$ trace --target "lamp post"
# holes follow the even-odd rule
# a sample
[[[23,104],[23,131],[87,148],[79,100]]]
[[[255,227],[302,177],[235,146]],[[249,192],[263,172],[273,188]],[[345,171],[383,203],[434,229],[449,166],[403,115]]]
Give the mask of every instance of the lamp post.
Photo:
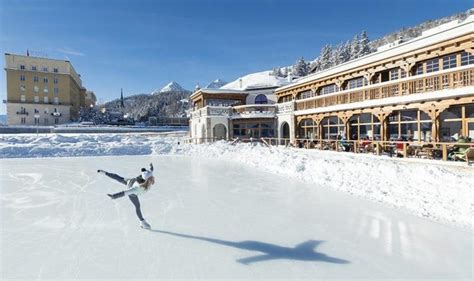
[[[35,121],[37,129],[37,137],[39,134],[39,120],[40,116],[37,112],[34,116],[35,117]]]

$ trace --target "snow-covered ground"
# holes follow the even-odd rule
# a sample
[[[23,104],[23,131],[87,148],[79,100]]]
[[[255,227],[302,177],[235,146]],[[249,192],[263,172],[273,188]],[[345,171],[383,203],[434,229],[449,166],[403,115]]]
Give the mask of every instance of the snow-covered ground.
[[[261,145],[242,144],[230,145],[224,142],[199,145],[185,145],[180,138],[167,138],[144,134],[117,134],[113,135],[62,135],[24,136],[6,135],[0,136],[0,158],[97,156],[110,155],[183,155],[199,158],[228,160],[244,164],[261,171],[294,179],[340,191],[387,205],[408,212],[437,221],[472,229],[472,219],[474,167],[469,167],[464,163],[450,163],[437,161],[408,159],[407,160],[365,155],[312,150],[302,150],[274,147],[270,149]]]
[[[401,280],[472,280],[472,232],[453,226],[439,223],[334,190],[339,185],[347,185],[353,189],[369,190],[385,183],[408,184],[413,187],[422,182],[432,183],[442,180],[449,187],[465,192],[459,185],[472,183],[472,170],[455,167],[385,160],[376,158],[276,149],[240,145],[231,147],[223,144],[196,146],[175,145],[176,140],[123,136],[106,139],[102,136],[90,137],[80,136],[39,138],[35,143],[40,149],[28,146],[32,139],[2,138],[1,156],[5,156],[5,146],[19,146],[18,156],[26,156],[29,149],[36,156],[63,156],[141,151],[143,156],[69,157],[58,158],[0,159],[0,279],[49,280],[105,279],[188,280],[260,280],[264,279],[295,280]],[[152,231],[140,230],[132,205],[127,198],[112,201],[104,194],[120,190],[121,185],[95,172],[100,168],[132,177],[149,162],[154,162],[157,184],[140,199],[144,216],[152,225]],[[375,178],[373,185],[362,172],[378,176],[383,172],[386,178]],[[394,196],[398,194],[394,184],[381,189]],[[296,179],[305,175],[313,175],[306,183]],[[421,186],[411,193],[416,203]],[[430,188],[444,193],[438,184]],[[133,150],[133,141],[143,141]],[[326,177],[338,175],[334,182]],[[405,167],[410,167],[415,170],[409,174]],[[211,154],[208,158],[201,157],[204,152]]]

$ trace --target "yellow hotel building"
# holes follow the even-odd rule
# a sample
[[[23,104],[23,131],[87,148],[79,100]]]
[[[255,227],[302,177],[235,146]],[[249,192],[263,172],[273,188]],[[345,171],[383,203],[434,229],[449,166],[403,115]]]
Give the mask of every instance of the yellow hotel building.
[[[52,125],[65,123],[73,121],[77,119],[81,107],[95,105],[96,99],[95,94],[82,86],[82,82],[80,76],[69,61],[11,54],[5,53],[5,64],[7,91],[7,98],[6,102],[7,112],[7,123],[10,125]]]

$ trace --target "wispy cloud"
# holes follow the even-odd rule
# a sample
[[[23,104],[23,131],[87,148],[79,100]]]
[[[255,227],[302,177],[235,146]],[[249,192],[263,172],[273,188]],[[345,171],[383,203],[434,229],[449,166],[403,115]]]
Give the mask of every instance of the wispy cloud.
[[[73,50],[69,48],[59,48],[61,49],[57,49],[57,51],[62,53],[64,54],[78,56],[85,56],[85,54],[81,52]]]

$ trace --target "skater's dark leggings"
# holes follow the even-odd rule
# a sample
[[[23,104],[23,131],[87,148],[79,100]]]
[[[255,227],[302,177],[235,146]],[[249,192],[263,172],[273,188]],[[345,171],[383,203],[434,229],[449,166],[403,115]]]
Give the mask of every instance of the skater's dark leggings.
[[[116,180],[121,183],[125,185],[127,185],[127,184],[126,180],[122,177],[118,175],[113,173],[105,172],[105,175],[111,178]]]
[[[141,212],[140,203],[137,195],[133,194],[130,194],[128,197],[135,207],[136,213],[140,221],[143,221],[144,219]],[[106,175],[111,178],[116,180],[121,183],[125,185],[127,185],[127,181],[122,177],[116,174],[112,173],[105,172],[105,176]]]

